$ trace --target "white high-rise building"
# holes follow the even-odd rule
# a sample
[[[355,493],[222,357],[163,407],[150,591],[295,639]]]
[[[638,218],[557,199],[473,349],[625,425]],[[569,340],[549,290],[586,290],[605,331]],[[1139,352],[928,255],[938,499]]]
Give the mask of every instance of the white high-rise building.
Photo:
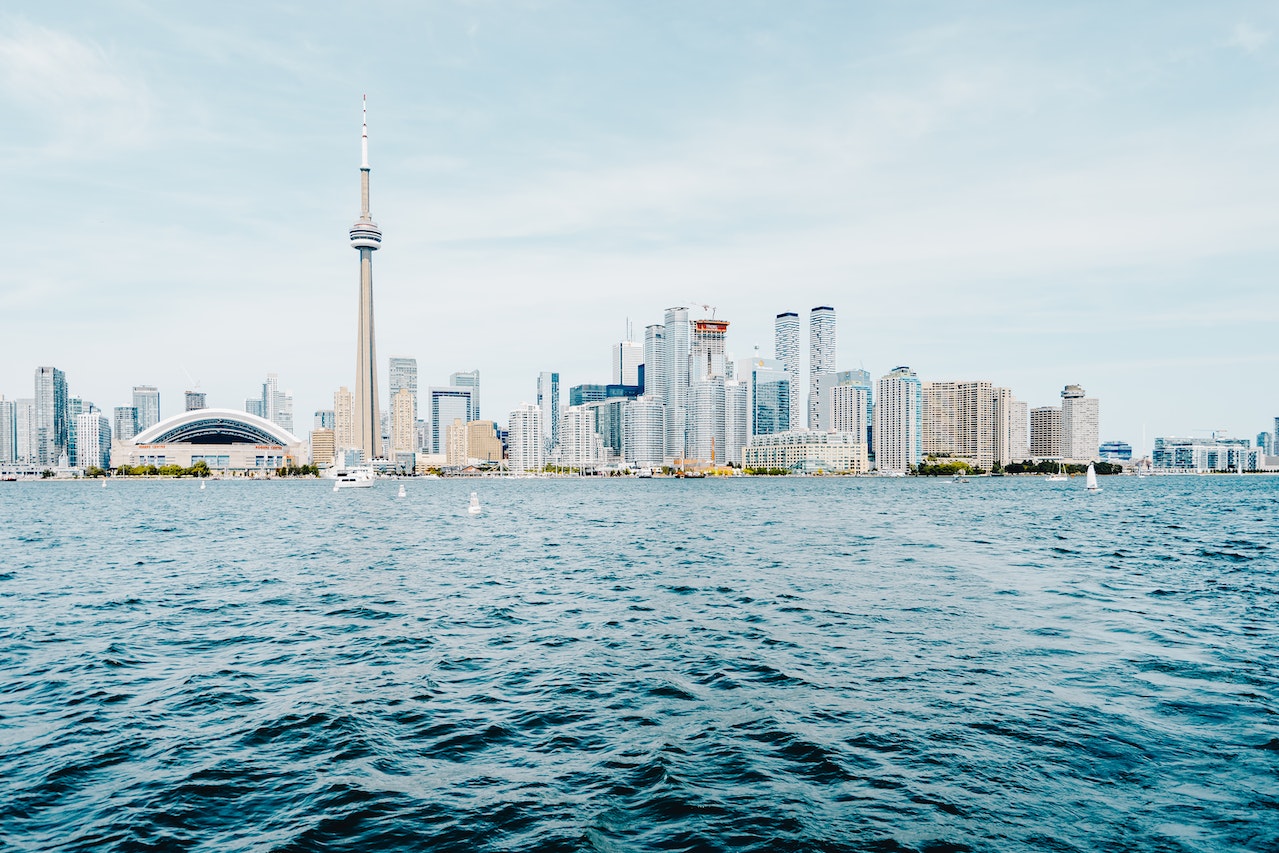
[[[689,383],[689,353],[691,333],[689,310],[685,307],[671,307],[665,311],[666,373],[666,395],[668,426],[667,437],[667,453],[673,458],[683,458],[685,453],[686,400]]]
[[[786,429],[799,428],[801,416],[800,401],[801,375],[800,324],[799,315],[794,312],[785,312],[775,316],[775,357],[789,377],[789,386],[790,402],[785,418],[787,425]]]
[[[560,465],[585,471],[593,470],[601,466],[604,460],[604,450],[602,438],[596,432],[596,410],[592,405],[569,406],[562,415],[559,433],[558,459]]]
[[[110,423],[104,414],[97,410],[82,413],[77,416],[77,458],[76,465],[81,468],[97,467],[109,470],[112,440]]]
[[[655,324],[645,327],[644,355],[644,395],[655,399],[665,405],[667,398],[667,378],[665,328],[662,324]]]
[[[35,400],[30,398],[13,400],[14,412],[14,462],[27,465],[39,464],[39,431]]]
[[[666,423],[665,404],[655,396],[645,395],[626,402],[623,412],[623,455],[626,463],[638,468],[656,468],[662,465],[666,456]]]
[[[0,394],[0,465],[15,463],[16,449],[16,433],[13,401],[7,401]]]
[[[689,387],[686,411],[686,440],[685,455],[690,461],[721,466],[727,461],[725,454],[725,381],[721,376],[694,382]]]
[[[510,413],[508,424],[508,459],[509,469],[512,474],[539,473],[545,466],[545,457],[542,422],[542,410],[536,405],[524,403]]]
[[[293,400],[291,392],[281,391],[279,387],[278,374],[268,372],[266,381],[263,385],[261,411],[263,417],[291,432],[293,428]]]
[[[1028,435],[1028,410],[1025,402],[1016,400],[1011,390],[1006,388],[994,388],[995,404],[995,454],[998,462],[1004,466],[1017,462],[1021,462],[1029,458]]]
[[[917,466],[922,458],[921,426],[922,414],[922,389],[918,377],[909,367],[901,366],[895,368],[878,381],[876,391],[874,441],[877,467],[879,471],[905,473],[913,466]]]
[[[723,464],[731,463],[739,468],[742,464],[742,453],[750,439],[750,415],[748,405],[748,386],[745,380],[728,380],[724,383],[725,415]]]
[[[870,449],[872,431],[873,387],[869,372],[863,369],[836,371],[834,384],[830,388],[829,404],[822,402],[823,418],[829,410],[830,429],[834,431],[855,433]]]
[[[1064,459],[1079,462],[1089,462],[1099,460],[1099,402],[1097,398],[1088,398],[1080,385],[1067,385],[1061,393],[1060,454]]]
[[[820,390],[816,376],[835,372],[836,352],[836,321],[835,310],[829,306],[819,306],[811,309],[809,328],[809,367],[810,383],[808,424],[811,429],[818,429],[819,415],[818,411]]]
[[[611,349],[612,371],[612,384],[635,386],[640,385],[639,374],[640,365],[644,363],[645,351],[643,344],[631,341],[623,341],[614,345]]]
[[[560,389],[560,377],[558,372],[544,371],[538,374],[537,389],[537,404],[542,414],[544,455],[549,456],[559,442],[560,417],[562,411]]]
[[[472,408],[473,420],[481,420],[480,387],[480,371],[476,370],[455,372],[450,375],[449,384],[455,387],[471,388],[472,393]]]
[[[1061,409],[1057,407],[1037,407],[1030,410],[1030,456],[1036,459],[1052,459],[1060,457],[1061,443]]]

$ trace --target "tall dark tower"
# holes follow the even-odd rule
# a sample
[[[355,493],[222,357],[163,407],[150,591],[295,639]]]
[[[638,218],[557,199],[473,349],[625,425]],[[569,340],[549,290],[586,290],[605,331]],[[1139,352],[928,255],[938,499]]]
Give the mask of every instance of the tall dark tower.
[[[371,218],[369,196],[370,167],[368,161],[367,109],[365,97],[362,137],[361,190],[361,215],[349,231],[351,245],[360,253],[360,290],[354,411],[354,443],[363,453],[366,461],[381,457],[381,431],[375,347],[371,254],[380,247],[382,232]]]

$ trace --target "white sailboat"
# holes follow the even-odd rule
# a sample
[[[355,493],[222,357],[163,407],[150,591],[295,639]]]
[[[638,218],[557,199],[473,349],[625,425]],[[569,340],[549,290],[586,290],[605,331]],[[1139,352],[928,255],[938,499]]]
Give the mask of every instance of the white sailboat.
[[[468,513],[472,515],[477,515],[481,513],[482,509],[477,493],[473,491],[470,496],[470,500],[468,508]]]
[[[1101,490],[1097,482],[1097,478],[1094,466],[1090,461],[1086,475],[1086,490],[1090,492],[1098,492]]]
[[[1055,474],[1051,474],[1047,477],[1047,481],[1051,482],[1068,481],[1068,476],[1064,470],[1064,465],[1059,462],[1059,471]]]

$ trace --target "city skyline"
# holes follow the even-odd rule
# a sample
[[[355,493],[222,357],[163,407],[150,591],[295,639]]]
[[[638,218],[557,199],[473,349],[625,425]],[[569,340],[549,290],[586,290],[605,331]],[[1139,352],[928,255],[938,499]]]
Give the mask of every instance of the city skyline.
[[[15,253],[0,310],[9,321],[0,344],[0,394],[25,399],[35,366],[57,365],[77,395],[112,413],[142,384],[160,388],[164,417],[182,412],[181,393],[198,384],[213,406],[237,407],[269,371],[294,390],[297,433],[341,386],[352,387],[349,260],[339,244],[350,220],[353,103],[365,89],[375,96],[379,128],[380,218],[402,236],[379,265],[382,351],[417,358],[424,388],[465,369],[484,374],[486,407],[498,418],[534,396],[538,371],[559,372],[564,387],[609,379],[609,354],[631,320],[660,324],[665,306],[711,304],[733,324],[727,348],[738,360],[769,349],[776,313],[833,304],[845,330],[835,369],[866,368],[874,378],[906,363],[924,380],[992,380],[1035,407],[1053,405],[1063,385],[1076,382],[1104,401],[1100,439],[1128,441],[1146,455],[1154,436],[1224,431],[1247,438],[1271,422],[1279,405],[1268,380],[1279,360],[1265,341],[1276,316],[1266,280],[1277,253],[1265,80],[1275,75],[1274,12],[1252,4],[1159,17],[1103,14],[1099,6],[1040,13],[1011,6],[933,14],[812,10],[808,17],[716,6],[675,12],[673,30],[655,13],[568,5],[532,10],[433,9],[427,19],[392,10],[357,47],[327,9],[301,18],[267,6],[260,21],[270,33],[304,23],[296,37],[265,38],[235,22],[210,27],[179,10],[71,6],[12,18],[0,39],[0,97],[19,119],[0,130],[7,180],[26,205],[5,222],[14,245],[41,245],[54,222],[59,251]],[[646,83],[626,69],[648,45],[672,70]],[[606,98],[583,76],[555,74],[563,62],[596,61]],[[407,51],[407,34],[429,21],[440,51]],[[376,55],[356,81],[347,72],[356,48]],[[526,87],[547,84],[541,106],[524,106]],[[1104,18],[1108,34],[1070,41]],[[139,231],[152,237],[141,259],[134,248]],[[379,360],[379,389],[388,388],[386,359]],[[1112,63],[1110,72],[1090,70],[1097,55]]]

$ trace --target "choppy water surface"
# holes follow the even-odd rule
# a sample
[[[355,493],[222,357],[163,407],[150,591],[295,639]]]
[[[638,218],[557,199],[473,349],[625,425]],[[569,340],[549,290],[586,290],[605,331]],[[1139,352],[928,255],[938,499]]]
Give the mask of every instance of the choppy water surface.
[[[1016,477],[967,483],[814,479],[722,481],[411,481],[402,500],[393,482],[336,494],[323,482],[149,482],[0,484],[0,848],[20,850],[491,850],[1258,851],[1279,849],[1279,478],[1103,479],[1104,492]],[[487,506],[478,518],[465,513],[472,488]]]

